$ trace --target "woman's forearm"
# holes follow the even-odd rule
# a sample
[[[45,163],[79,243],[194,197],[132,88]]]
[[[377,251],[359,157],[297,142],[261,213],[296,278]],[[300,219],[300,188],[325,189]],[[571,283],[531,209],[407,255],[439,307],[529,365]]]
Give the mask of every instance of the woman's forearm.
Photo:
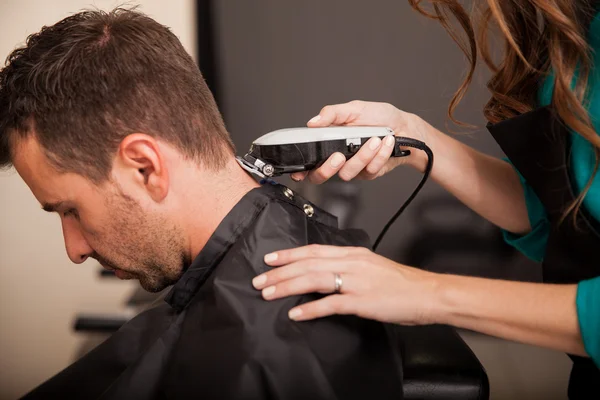
[[[516,234],[525,234],[531,230],[526,207],[523,188],[513,167],[505,161],[484,154],[429,126],[428,131],[424,136],[434,153],[434,164],[431,174],[432,179],[474,211],[495,225]],[[423,170],[426,160],[422,156],[418,161],[417,169]]]
[[[437,300],[433,314],[437,322],[476,331],[510,340],[549,348],[576,355],[586,355],[579,328],[576,305],[577,285],[565,285],[528,283],[448,275],[440,275],[437,287]]]

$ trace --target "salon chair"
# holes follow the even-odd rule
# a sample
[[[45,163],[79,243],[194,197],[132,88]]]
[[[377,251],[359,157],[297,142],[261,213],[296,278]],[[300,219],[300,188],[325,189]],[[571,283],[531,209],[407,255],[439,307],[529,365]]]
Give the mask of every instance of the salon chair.
[[[430,325],[428,326],[402,326],[397,328],[402,349],[405,399],[419,399],[423,400],[436,399],[448,400],[453,399],[483,400],[489,398],[489,383],[487,373],[478,359],[454,328],[442,325]]]

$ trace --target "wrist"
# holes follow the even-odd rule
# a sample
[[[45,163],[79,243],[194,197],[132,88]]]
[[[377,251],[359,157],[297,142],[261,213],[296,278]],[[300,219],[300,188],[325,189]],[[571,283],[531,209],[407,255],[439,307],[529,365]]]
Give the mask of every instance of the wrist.
[[[456,323],[454,316],[456,315],[457,311],[460,312],[461,308],[458,300],[460,296],[456,294],[459,289],[455,283],[457,278],[462,278],[453,275],[445,274],[434,274],[432,285],[433,290],[430,314],[430,318],[434,324],[455,325]]]
[[[444,293],[447,289],[446,278],[445,274],[431,272],[427,271],[419,270],[421,277],[421,286],[420,291],[423,295],[422,307],[420,311],[420,315],[417,318],[417,324],[446,324],[448,320],[448,307],[445,302],[446,295]]]

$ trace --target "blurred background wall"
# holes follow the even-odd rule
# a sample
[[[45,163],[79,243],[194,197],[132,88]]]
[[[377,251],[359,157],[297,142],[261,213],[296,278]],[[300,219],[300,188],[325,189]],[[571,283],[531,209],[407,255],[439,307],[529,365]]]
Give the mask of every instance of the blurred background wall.
[[[274,129],[302,126],[325,105],[357,99],[388,102],[418,115],[445,131],[447,104],[466,71],[465,59],[440,25],[415,13],[404,0],[301,0],[214,0],[209,14],[201,19],[211,22],[216,60],[208,60],[215,68],[211,81],[226,122],[241,156],[255,138]],[[118,312],[137,287],[133,282],[99,281],[97,264],[91,260],[79,266],[72,265],[65,254],[58,217],[44,213],[15,172],[0,173],[0,399],[16,398],[75,360],[86,337],[73,331],[73,321],[78,312]],[[504,246],[497,231],[455,201],[432,181],[389,231],[378,252],[401,262],[412,263],[432,270],[509,279],[539,280],[539,267]],[[490,374],[493,399],[563,398],[569,365],[565,355],[498,340],[461,331]],[[365,229],[374,240],[383,226],[415,188],[421,176],[406,167],[373,182],[342,183],[334,179],[326,185],[297,184],[286,178],[279,179],[341,217],[341,224]],[[72,13],[91,6],[107,9],[121,3],[115,1],[55,0],[5,0],[0,3],[0,57],[4,57],[29,34]],[[173,29],[190,53],[198,60],[197,5],[206,2],[145,0],[126,3],[140,5],[140,9]],[[486,71],[479,71],[471,90],[458,111],[457,118],[480,127],[459,136],[461,140],[489,154],[503,155],[486,131],[481,111],[489,93],[485,90]]]

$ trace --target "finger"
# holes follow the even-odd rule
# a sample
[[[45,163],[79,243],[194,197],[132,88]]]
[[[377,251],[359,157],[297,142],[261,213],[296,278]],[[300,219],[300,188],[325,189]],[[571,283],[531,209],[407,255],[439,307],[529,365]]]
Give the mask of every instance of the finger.
[[[339,177],[343,180],[348,181],[356,177],[374,158],[378,153],[381,146],[381,139],[377,137],[371,137],[360,149],[354,156],[347,160],[343,167],[339,170]]]
[[[303,171],[305,172],[299,172],[293,173],[290,175],[291,179],[297,182],[303,181],[307,176],[308,175],[308,171]]]
[[[302,321],[329,316],[336,314],[354,314],[356,299],[356,298],[350,295],[340,294],[342,295],[331,295],[319,300],[311,302],[292,308],[288,313],[289,318],[296,321]]]
[[[364,102],[358,101],[351,101],[351,102],[333,105],[330,105],[323,107],[318,115],[309,120],[307,125],[310,127],[323,127],[331,125],[341,125],[350,124],[359,118],[364,108]]]
[[[328,160],[315,170],[310,171],[308,178],[311,183],[316,184],[320,184],[326,181],[336,174],[343,166],[346,161],[345,157],[342,153],[336,152],[330,156]]]
[[[383,140],[383,144],[375,156],[372,160],[359,175],[362,179],[373,179],[379,176],[382,169],[387,164],[394,149],[395,144],[395,140],[394,136],[388,136]]]
[[[285,281],[314,273],[326,272],[330,274],[346,272],[349,264],[353,263],[354,259],[332,258],[308,258],[293,262],[284,266],[270,270],[254,278],[252,281],[253,286],[259,290],[269,286],[273,286]]]
[[[272,300],[289,296],[313,293],[321,293],[325,294],[334,293],[335,289],[335,273],[323,271],[319,272],[306,273],[295,278],[282,281],[275,285],[271,285],[262,290],[263,297],[267,300]],[[344,279],[349,275],[341,275],[343,280],[343,287],[344,293],[351,292],[351,290],[348,286],[348,279]]]
[[[357,249],[349,246],[336,246],[311,244],[310,245],[276,251],[264,256],[264,261],[267,265],[274,266],[279,266],[309,258],[341,258],[346,256]]]

